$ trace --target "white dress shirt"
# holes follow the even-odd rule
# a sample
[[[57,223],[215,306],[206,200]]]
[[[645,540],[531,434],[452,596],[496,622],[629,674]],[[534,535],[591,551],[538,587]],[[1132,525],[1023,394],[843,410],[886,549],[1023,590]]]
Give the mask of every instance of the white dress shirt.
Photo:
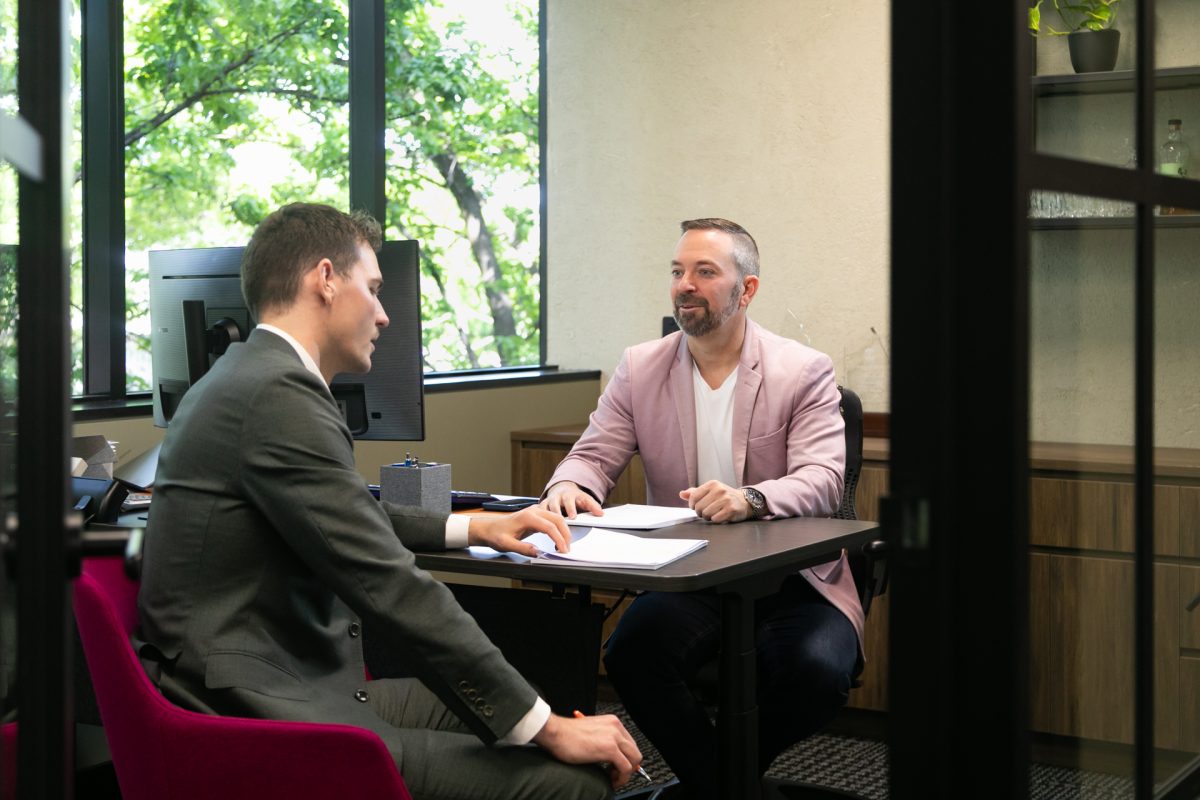
[[[733,488],[736,480],[733,463],[732,435],[733,400],[738,368],[734,369],[717,389],[712,389],[701,375],[697,365],[693,361],[693,372],[697,451],[697,486],[713,479]]]

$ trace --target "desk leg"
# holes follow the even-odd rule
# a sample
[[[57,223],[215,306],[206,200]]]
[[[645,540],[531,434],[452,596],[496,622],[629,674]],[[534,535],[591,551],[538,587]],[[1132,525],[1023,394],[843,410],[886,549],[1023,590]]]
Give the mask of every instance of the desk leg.
[[[757,798],[760,794],[757,760],[758,752],[758,711],[756,701],[756,658],[754,620],[754,601],[739,593],[721,594],[722,628],[722,645],[720,665],[720,703],[718,713],[718,740],[723,762],[721,772],[722,798]]]

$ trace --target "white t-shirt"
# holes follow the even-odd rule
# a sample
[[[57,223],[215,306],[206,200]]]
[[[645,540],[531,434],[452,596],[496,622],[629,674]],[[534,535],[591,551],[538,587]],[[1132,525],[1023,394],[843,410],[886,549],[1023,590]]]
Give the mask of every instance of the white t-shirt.
[[[693,362],[693,372],[696,425],[697,455],[697,486],[709,480],[717,480],[731,487],[737,486],[732,455],[732,434],[734,389],[737,382],[738,368],[734,368],[718,389],[711,389],[702,376],[697,366]]]

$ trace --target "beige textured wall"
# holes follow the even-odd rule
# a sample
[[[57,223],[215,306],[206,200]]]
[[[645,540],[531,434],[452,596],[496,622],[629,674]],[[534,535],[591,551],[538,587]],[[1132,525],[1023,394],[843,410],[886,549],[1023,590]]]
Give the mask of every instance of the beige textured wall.
[[[380,465],[403,459],[406,449],[426,460],[448,462],[452,465],[452,481],[455,488],[475,489],[506,493],[510,490],[510,431],[585,421],[595,406],[599,393],[599,381],[591,379],[565,382],[504,388],[432,393],[426,396],[426,441],[418,443],[392,442],[357,442],[355,452],[359,472],[371,483],[378,483]],[[74,431],[76,436],[100,434],[118,442],[118,460],[134,457],[161,441],[164,431],[154,427],[151,419],[143,417],[134,419],[108,419],[75,424]]]
[[[656,336],[667,310],[667,269],[682,218],[723,215],[744,224],[758,240],[762,257],[763,286],[750,316],[776,332],[804,341],[833,356],[839,379],[861,392],[867,410],[887,410],[887,365],[877,330],[886,339],[888,327],[889,69],[889,2],[831,4],[814,0],[603,0],[548,0],[548,357],[563,366],[597,368],[610,375],[624,347]]]

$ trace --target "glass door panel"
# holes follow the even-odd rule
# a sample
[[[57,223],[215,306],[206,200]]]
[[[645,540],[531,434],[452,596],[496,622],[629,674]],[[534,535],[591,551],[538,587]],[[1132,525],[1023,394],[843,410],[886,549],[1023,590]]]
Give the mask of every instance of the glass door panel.
[[[1034,43],[1032,80],[1034,139],[1038,153],[1134,169],[1136,45],[1135,14],[1127,4],[1116,4],[1110,20],[1099,22],[1069,8],[1067,3],[1040,2],[1040,34]],[[1088,24],[1105,28],[1101,30],[1087,30]]]
[[[18,239],[18,175],[12,165],[0,157],[0,543],[6,542],[7,522],[16,515],[16,453],[15,448],[17,372],[16,327],[16,254]],[[16,676],[16,587],[6,570],[4,547],[0,545],[0,793],[8,797],[15,783],[13,768],[15,762]],[[17,0],[0,0],[0,114],[5,116],[6,129],[17,114],[16,78],[17,58]]]
[[[1072,798],[1132,797],[1134,722],[1134,587],[1133,530],[1134,352],[1133,348],[1135,236],[1132,228],[1055,228],[1030,232],[1030,532],[1029,536],[1031,795],[1049,786],[1070,787]],[[1068,195],[1053,199],[1066,205],[1085,206],[1105,202],[1099,198]]]
[[[1159,0],[1156,4],[1157,26],[1155,53],[1156,62],[1154,136],[1155,169],[1161,173],[1194,180],[1200,177],[1200,6],[1186,0]],[[1175,213],[1182,213],[1184,209],[1171,209]]]
[[[1161,787],[1194,764],[1200,752],[1200,318],[1196,311],[1200,304],[1200,223],[1185,224],[1187,213],[1156,218],[1155,357],[1154,407],[1155,413],[1155,599],[1154,632],[1156,653],[1155,686],[1155,780]]]

